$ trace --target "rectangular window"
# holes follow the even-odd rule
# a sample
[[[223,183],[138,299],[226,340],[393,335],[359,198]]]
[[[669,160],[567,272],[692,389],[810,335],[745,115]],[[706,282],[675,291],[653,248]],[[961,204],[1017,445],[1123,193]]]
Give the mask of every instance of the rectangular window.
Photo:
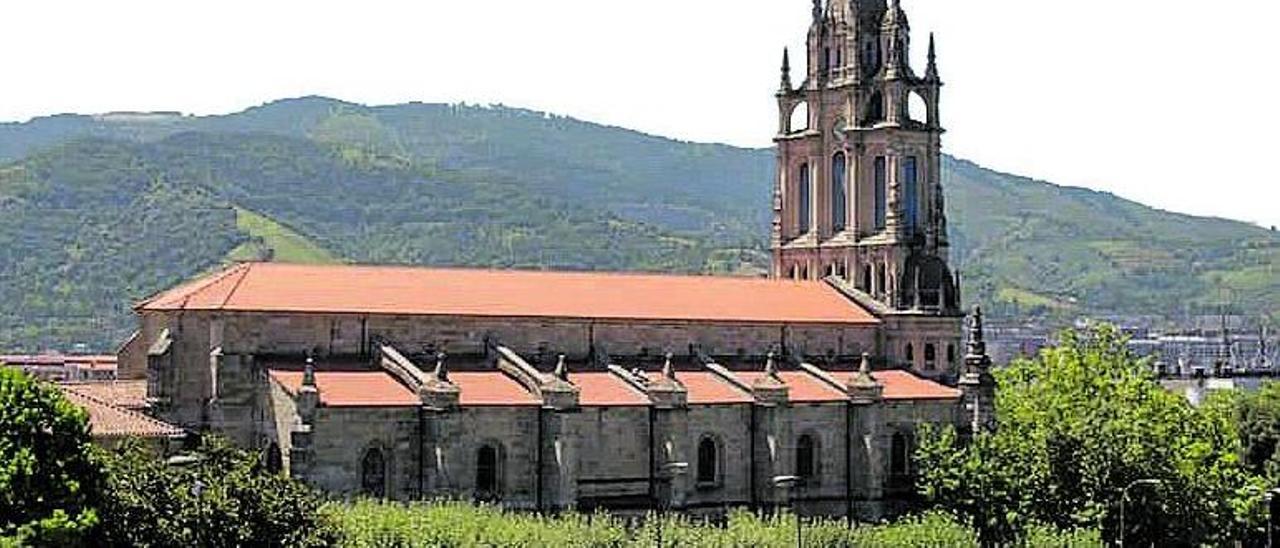
[[[903,158],[902,183],[903,192],[904,192],[906,224],[908,228],[914,228],[918,227],[919,212],[919,196],[917,180],[917,158],[913,156]]]
[[[887,158],[883,156],[875,157],[874,168],[874,226],[876,230],[884,230],[886,223],[886,218],[887,206],[886,202],[887,196]]]

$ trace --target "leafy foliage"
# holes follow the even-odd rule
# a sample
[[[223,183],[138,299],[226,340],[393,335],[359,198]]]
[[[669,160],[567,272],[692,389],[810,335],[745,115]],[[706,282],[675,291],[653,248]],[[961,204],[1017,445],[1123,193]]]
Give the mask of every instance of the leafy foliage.
[[[1104,324],[1082,332],[1065,332],[1058,347],[1045,350],[1035,360],[1021,360],[998,372],[998,430],[962,443],[953,430],[925,430],[918,454],[921,493],[935,505],[972,519],[986,541],[1003,542],[1022,537],[1033,523],[1044,523],[1059,529],[1100,529],[1111,541],[1121,537],[1120,516],[1124,506],[1126,540],[1137,545],[1222,544],[1258,528],[1263,485],[1238,459],[1239,444],[1232,418],[1211,407],[1197,410],[1184,399],[1161,388],[1152,377],[1148,365],[1129,354],[1118,331]]]
[[[107,458],[108,492],[99,509],[102,521],[96,533],[96,544],[101,546],[140,547],[225,546],[328,546],[336,542],[337,534],[326,514],[321,512],[322,500],[307,487],[287,477],[266,472],[255,457],[214,439],[201,447],[199,463],[183,468],[173,468],[138,446],[128,445]]]
[[[9,537],[9,542],[30,545],[75,545],[96,522],[98,517],[92,506],[100,488],[101,476],[93,454],[85,412],[64,398],[58,390],[18,370],[0,365],[0,538]]]
[[[128,303],[231,260],[261,257],[518,268],[617,269],[760,275],[766,268],[773,152],[675,141],[537,112],[501,107],[416,104],[368,107],[321,98],[284,100],[227,116],[195,117],[163,115],[60,116],[0,127],[0,168],[0,299],[13,304],[0,309],[0,348],[65,348],[79,341],[106,350],[133,328]],[[1223,289],[1245,314],[1280,311],[1280,235],[1240,223],[1160,212],[1105,194],[1061,187],[988,171],[967,162],[943,158],[954,258],[964,273],[967,299],[992,304],[996,315],[1067,317],[1082,313],[1164,313],[1216,309]]]
[[[349,505],[337,505],[329,509],[341,524],[344,545],[353,548],[392,546],[487,546],[650,547],[658,545],[660,522],[662,546],[716,547],[747,546],[762,548],[796,546],[794,517],[784,514],[762,518],[745,511],[732,512],[725,524],[717,525],[673,514],[660,519],[651,515],[640,521],[627,521],[605,514],[592,515],[568,514],[551,517],[503,512],[495,508],[448,502],[426,504],[402,505],[364,501]],[[972,530],[946,515],[931,513],[887,525],[847,528],[843,521],[807,520],[804,526],[804,542],[811,546],[899,546],[904,547],[979,546]]]

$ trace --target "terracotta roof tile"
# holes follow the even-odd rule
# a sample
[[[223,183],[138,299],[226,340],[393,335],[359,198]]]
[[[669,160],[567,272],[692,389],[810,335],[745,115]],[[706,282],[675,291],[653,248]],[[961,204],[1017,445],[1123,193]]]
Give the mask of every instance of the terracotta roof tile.
[[[324,266],[269,263],[247,263],[159,294],[137,305],[138,310],[203,310],[431,315],[501,317],[537,317],[651,320],[814,323],[829,324],[876,324],[879,320],[826,283],[747,278],[591,273],[475,270],[361,266]]]
[[[735,386],[728,381],[709,371],[676,371],[676,379],[687,389],[688,403],[701,405],[753,403],[754,399],[751,395]],[[663,373],[657,372],[650,372],[650,378],[656,380],[660,378]]]
[[[481,372],[449,372],[449,380],[460,389],[460,405],[464,406],[540,406],[542,402],[517,381],[500,371],[485,371]]]
[[[606,372],[569,373],[569,381],[580,389],[579,404],[583,406],[648,406],[650,402],[647,396],[623,380],[612,373]]]
[[[942,400],[959,399],[961,395],[960,391],[937,382],[919,377],[908,371],[896,370],[892,371],[878,371],[873,373],[873,377],[884,385],[884,399],[889,400]]]
[[[73,383],[66,383],[62,384],[64,391],[75,392],[120,407],[128,409],[141,410],[148,406],[146,399],[147,385],[147,380],[131,380],[127,381],[92,381]]]
[[[330,407],[412,407],[421,405],[421,399],[412,391],[386,372],[380,371],[317,371],[315,375],[321,403]],[[274,369],[269,371],[270,376],[291,394],[297,394],[302,385],[303,372],[296,370],[280,370]]]
[[[74,391],[63,390],[69,401],[85,409],[88,413],[92,436],[98,438],[135,437],[148,438],[176,437],[184,434],[183,430],[133,410],[121,408]]]
[[[789,389],[789,400],[798,403],[842,402],[849,399],[847,394],[806,372],[800,371],[782,371],[778,374]],[[761,371],[752,371],[750,372],[733,372],[747,384],[752,384],[766,375]]]

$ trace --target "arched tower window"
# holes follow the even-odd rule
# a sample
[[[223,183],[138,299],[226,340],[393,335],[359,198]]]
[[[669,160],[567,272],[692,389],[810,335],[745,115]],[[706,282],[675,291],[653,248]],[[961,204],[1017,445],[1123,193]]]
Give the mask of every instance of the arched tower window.
[[[810,229],[811,193],[811,180],[810,167],[807,163],[801,165],[798,179],[799,183],[798,194],[799,192],[798,200],[799,204],[798,213],[799,218],[798,220],[799,232],[802,234],[808,233]]]
[[[369,496],[377,498],[386,498],[386,462],[385,457],[381,449],[374,447],[366,450],[361,461],[361,488],[363,493]]]
[[[715,440],[710,437],[703,437],[698,444],[697,459],[696,480],[698,484],[707,485],[714,485],[718,479],[718,448]]]
[[[874,161],[874,226],[876,230],[883,230],[886,226],[887,204],[887,158],[883,156],[877,156]]]
[[[948,344],[946,350],[946,357],[948,366],[954,366],[956,359],[956,348],[954,344]]]
[[[832,164],[831,190],[832,194],[832,222],[833,230],[837,232],[842,231],[846,228],[847,210],[847,160],[844,152],[839,152],[833,157]]]
[[[914,156],[903,157],[902,176],[902,181],[905,205],[906,225],[912,229],[918,227],[919,213],[919,199],[917,179],[917,158]]]
[[[930,343],[925,345],[924,350],[925,369],[928,371],[933,371],[936,366],[936,348],[934,344]]]
[[[476,497],[481,500],[498,500],[500,493],[500,451],[492,445],[484,445],[477,451],[476,472]]]
[[[912,343],[908,343],[905,348],[905,360],[910,363],[914,365],[914,347]]]
[[[813,436],[806,434],[798,438],[796,449],[796,475],[807,483],[811,483],[818,473],[818,459],[819,455],[816,442]]]

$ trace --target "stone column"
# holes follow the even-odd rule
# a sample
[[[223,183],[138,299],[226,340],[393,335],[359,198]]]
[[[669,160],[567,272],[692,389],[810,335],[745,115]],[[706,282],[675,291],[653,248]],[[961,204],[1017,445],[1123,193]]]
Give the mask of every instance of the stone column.
[[[850,399],[848,422],[849,428],[847,443],[850,444],[849,480],[848,492],[852,499],[851,506],[857,519],[865,521],[875,521],[881,517],[885,477],[880,439],[881,435],[883,398],[883,386],[871,374],[869,354],[863,354],[860,370],[846,386]]]

